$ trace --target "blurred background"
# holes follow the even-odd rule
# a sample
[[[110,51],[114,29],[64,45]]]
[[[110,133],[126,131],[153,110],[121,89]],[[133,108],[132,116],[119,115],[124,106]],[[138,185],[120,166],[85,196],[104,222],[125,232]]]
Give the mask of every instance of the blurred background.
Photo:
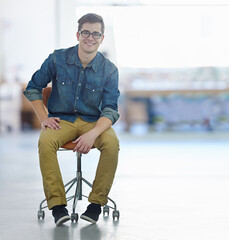
[[[229,192],[227,191],[229,183],[229,137],[229,0],[19,0],[0,0],[0,194],[0,209],[2,216],[0,220],[0,238],[9,240],[20,239],[27,240],[46,239],[61,240],[65,239],[122,240],[142,239],[147,240],[229,240]],[[42,182],[39,169],[37,143],[40,130],[40,124],[31,106],[22,93],[32,75],[54,49],[67,48],[77,44],[76,35],[79,17],[92,11],[103,16],[105,23],[105,38],[99,50],[118,66],[120,75],[120,87],[119,110],[121,117],[114,126],[120,141],[119,167],[110,195],[117,203],[121,214],[120,223],[116,225],[110,220],[101,218],[97,225],[88,225],[82,221],[70,227],[55,228],[51,212],[47,211],[45,221],[38,221],[36,213],[43,196]],[[64,182],[68,182],[75,174],[75,158],[72,153],[58,152]],[[92,182],[99,157],[99,151],[93,150],[88,154],[83,156],[83,173],[85,178]],[[78,213],[83,212],[88,201],[82,201],[77,208]]]
[[[0,0],[0,133],[9,133],[39,129],[40,125],[29,103],[24,97],[22,93],[32,75],[54,49],[65,48],[76,45],[77,20],[85,13],[92,12],[102,15],[105,22],[105,39],[99,50],[118,66],[120,73],[120,86],[121,96],[119,100],[119,109],[121,116],[115,127],[118,132],[126,132],[137,135],[152,132],[190,132],[229,131],[229,32],[226,24],[229,20],[227,0],[214,1],[208,0],[195,1],[185,0],[124,0],[32,0]]]

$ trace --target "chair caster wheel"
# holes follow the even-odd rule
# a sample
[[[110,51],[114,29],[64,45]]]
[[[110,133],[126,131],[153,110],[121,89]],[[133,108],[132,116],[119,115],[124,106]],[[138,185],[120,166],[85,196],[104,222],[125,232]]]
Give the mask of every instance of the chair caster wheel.
[[[75,222],[73,221],[78,222],[78,213],[72,213],[71,216],[71,221],[73,222]]]
[[[108,206],[106,204],[103,208],[103,215],[104,217],[108,217],[109,215],[109,210],[110,210]]]
[[[38,220],[42,219],[42,221],[45,217],[45,212],[42,210],[38,210],[37,217],[38,215]]]
[[[120,215],[120,214],[118,210],[117,211],[113,211],[113,218],[114,222],[116,219],[118,222]]]

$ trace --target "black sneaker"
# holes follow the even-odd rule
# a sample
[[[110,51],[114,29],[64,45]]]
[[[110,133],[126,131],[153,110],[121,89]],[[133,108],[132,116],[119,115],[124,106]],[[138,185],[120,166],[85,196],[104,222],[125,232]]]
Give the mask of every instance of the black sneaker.
[[[88,205],[87,209],[80,217],[80,218],[90,222],[92,223],[96,223],[98,221],[100,213],[101,213],[101,205],[99,204],[90,203],[92,204]]]
[[[66,209],[64,205],[57,205],[52,208],[52,214],[54,218],[54,220],[56,224],[56,226],[60,226],[61,225],[67,221],[69,221],[71,219],[68,213],[68,210]]]

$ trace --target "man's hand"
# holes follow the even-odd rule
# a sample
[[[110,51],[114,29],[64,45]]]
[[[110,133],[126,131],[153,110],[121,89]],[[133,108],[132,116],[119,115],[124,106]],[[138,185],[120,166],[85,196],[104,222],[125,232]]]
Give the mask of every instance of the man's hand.
[[[52,129],[57,130],[61,129],[60,124],[59,126],[60,118],[58,117],[49,117],[51,118],[47,118],[42,121],[41,122],[41,126],[43,130],[46,130],[48,128]]]
[[[95,141],[97,137],[97,136],[94,132],[93,130],[90,131],[82,135],[74,141],[73,142],[73,143],[77,143],[74,149],[73,148],[73,152],[77,151],[77,152],[86,154],[87,153],[90,151],[93,146]]]
[[[74,152],[76,151],[80,153],[84,153],[84,154],[88,153],[93,146],[96,139],[99,136],[112,125],[112,121],[109,119],[105,117],[100,117],[102,118],[99,118],[94,128],[82,135],[74,141],[72,142],[77,144],[73,150]]]

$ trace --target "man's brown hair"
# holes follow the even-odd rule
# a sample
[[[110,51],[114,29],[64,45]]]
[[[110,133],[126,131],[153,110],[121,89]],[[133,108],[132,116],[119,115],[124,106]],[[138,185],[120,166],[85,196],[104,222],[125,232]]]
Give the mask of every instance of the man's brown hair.
[[[82,27],[84,23],[94,23],[98,22],[101,23],[101,30],[103,35],[104,31],[104,27],[105,29],[103,18],[99,15],[93,13],[89,13],[81,17],[78,21],[78,31],[81,31]]]

